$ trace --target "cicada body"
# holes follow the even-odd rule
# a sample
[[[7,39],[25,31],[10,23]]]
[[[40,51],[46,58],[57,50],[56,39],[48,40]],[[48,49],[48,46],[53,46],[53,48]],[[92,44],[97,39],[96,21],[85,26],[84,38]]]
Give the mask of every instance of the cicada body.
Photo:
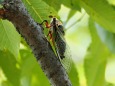
[[[71,55],[69,51],[69,49],[65,40],[64,36],[65,34],[64,29],[62,24],[57,18],[53,17],[52,18],[50,25],[49,25],[47,21],[45,19],[46,25],[47,26],[45,27],[50,28],[49,31],[48,35],[46,36],[50,36],[50,39],[55,49],[56,54],[58,58],[59,58],[62,63],[62,64],[67,71],[71,70],[70,69],[71,61]]]
[[[58,57],[61,59],[65,58],[64,54],[66,49],[66,43],[64,39],[65,38],[63,38],[65,33],[64,32],[63,27],[61,22],[55,18],[53,18],[51,23],[52,37],[52,41],[53,43]]]

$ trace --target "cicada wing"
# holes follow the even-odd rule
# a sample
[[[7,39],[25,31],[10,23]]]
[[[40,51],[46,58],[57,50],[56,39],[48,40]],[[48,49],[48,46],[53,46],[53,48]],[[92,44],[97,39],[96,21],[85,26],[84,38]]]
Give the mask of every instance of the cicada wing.
[[[60,34],[57,32],[56,33],[56,40],[55,38],[56,45],[57,49],[58,47],[58,52],[60,56],[61,59],[65,58],[64,54],[66,49],[66,42],[62,39]]]
[[[61,62],[64,67],[67,71],[68,73],[71,69],[72,59],[69,47],[66,43],[66,49],[64,54],[65,58],[61,59]]]
[[[70,71],[71,67],[72,60],[71,56],[70,49],[65,40],[64,35],[62,32],[61,30],[60,32],[60,28],[58,28],[57,33],[56,37],[57,35],[56,40],[56,49],[57,55],[59,58],[63,66],[67,71],[68,73]]]
[[[61,56],[59,52],[59,46],[58,48],[56,43],[56,52],[59,59],[63,66],[66,70],[68,73],[71,69],[72,60],[70,50],[67,44],[66,43],[66,48],[64,54],[64,58],[60,57]],[[62,59],[61,60],[61,58],[62,58]]]

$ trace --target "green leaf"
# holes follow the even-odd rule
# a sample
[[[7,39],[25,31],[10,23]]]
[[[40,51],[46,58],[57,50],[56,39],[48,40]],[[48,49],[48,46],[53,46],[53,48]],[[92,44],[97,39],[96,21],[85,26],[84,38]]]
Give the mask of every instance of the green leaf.
[[[52,7],[57,11],[59,11],[60,7],[61,9],[61,4],[60,0],[42,0],[45,2],[50,6]]]
[[[18,56],[19,48],[20,41],[20,37],[18,33],[16,31],[13,25],[9,22],[5,20],[0,20],[0,50],[9,50],[16,58]]]
[[[12,86],[12,84],[8,81],[2,81],[1,86]]]
[[[57,12],[51,7],[42,0],[23,0],[24,4],[26,5],[27,9],[31,15],[35,20],[36,21],[41,23],[43,20],[50,20],[49,15],[57,16]]]
[[[21,76],[23,79],[24,77],[23,82],[26,81],[26,83],[27,83],[31,86],[50,86],[50,84],[48,80],[41,69],[35,58],[31,52],[29,51],[31,50],[22,50],[24,49],[20,50],[20,53],[22,61],[22,67],[21,65],[22,70],[21,68],[22,72]],[[25,84],[24,82],[23,84]]]
[[[71,70],[69,73],[69,77],[71,81],[73,86],[80,86],[79,80],[78,73],[75,67],[75,65],[72,61]]]
[[[95,27],[93,22],[91,20],[89,23],[90,32],[92,37],[92,42],[89,49],[89,52],[86,57],[84,62],[85,72],[87,82],[88,86],[105,86],[105,73],[106,61],[109,54],[109,52],[107,48],[101,41],[98,35]]]
[[[4,51],[0,51],[0,67],[2,68],[5,75],[10,83],[14,86],[20,86],[20,70],[15,66],[18,64],[14,56],[8,51],[2,52]]]
[[[58,11],[60,10],[58,9],[60,9],[62,4],[63,4],[68,7],[72,9],[73,10],[79,10],[79,12],[81,8],[80,8],[79,4],[79,0],[61,0],[63,1],[57,0],[44,0],[44,1]]]
[[[51,18],[49,18],[50,15],[58,17],[57,12],[51,7],[42,0],[23,0],[24,3],[27,8],[27,9],[34,20],[38,22],[38,23],[42,23],[44,20],[48,20],[50,23]],[[46,29],[44,29],[44,33],[47,34],[48,32],[48,30]]]
[[[115,86],[115,84],[109,83],[106,82],[106,86]]]
[[[62,3],[66,6],[72,9],[73,10],[79,10],[80,12],[81,9],[79,3],[80,0],[62,0]]]
[[[106,29],[110,31],[115,33],[115,11],[109,3],[108,4],[106,0],[81,0],[81,2],[80,0],[81,4],[86,11],[92,18]]]
[[[111,53],[115,53],[115,39],[114,41],[115,37],[115,34],[110,32],[106,30],[102,27],[97,24],[96,25],[96,26],[99,36],[100,37],[102,42],[105,44],[106,44],[106,45],[109,49],[111,52]]]

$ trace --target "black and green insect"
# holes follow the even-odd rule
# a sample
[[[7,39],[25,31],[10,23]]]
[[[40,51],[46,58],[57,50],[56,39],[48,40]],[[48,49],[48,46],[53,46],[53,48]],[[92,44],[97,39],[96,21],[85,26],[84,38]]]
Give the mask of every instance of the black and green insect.
[[[50,41],[51,41],[53,46],[55,49],[56,55],[60,60],[65,69],[68,71],[70,70],[71,60],[71,56],[70,51],[65,40],[64,36],[65,34],[63,26],[61,22],[62,21],[59,21],[56,17],[50,16],[51,20],[52,19],[50,23],[50,25],[47,20],[42,21],[45,22],[46,28],[49,28],[49,33],[48,31],[47,37],[50,37]]]

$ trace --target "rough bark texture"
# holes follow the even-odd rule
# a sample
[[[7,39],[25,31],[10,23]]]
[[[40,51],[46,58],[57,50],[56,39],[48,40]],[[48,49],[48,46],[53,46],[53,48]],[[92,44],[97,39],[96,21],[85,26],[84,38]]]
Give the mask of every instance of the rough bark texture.
[[[49,43],[46,39],[42,31],[43,28],[38,24],[34,21],[28,13],[26,9],[21,0],[4,0],[3,4],[2,4],[4,8],[5,13],[1,14],[0,17],[4,19],[6,19],[13,23],[19,33],[24,37],[26,41],[30,46],[33,51],[34,54],[37,60],[40,64],[42,69],[46,75],[53,86],[71,86],[71,83],[69,79],[68,80],[68,76],[61,64],[60,62],[55,55]],[[3,10],[2,8],[1,10]]]

